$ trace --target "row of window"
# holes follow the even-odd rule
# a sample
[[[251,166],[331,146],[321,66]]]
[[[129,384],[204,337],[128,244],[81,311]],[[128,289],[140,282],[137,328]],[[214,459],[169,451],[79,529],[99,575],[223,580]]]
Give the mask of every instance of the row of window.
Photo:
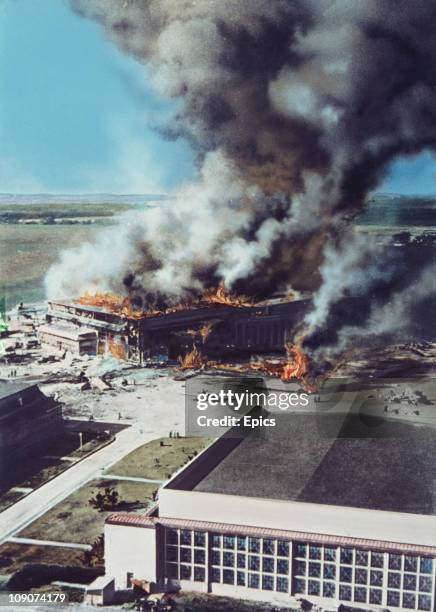
[[[382,553],[346,548],[335,548],[296,543],[294,547],[294,558],[293,573],[297,577],[294,583],[294,593],[327,597],[336,597],[344,601],[382,605],[384,577],[387,570],[387,605],[427,611],[432,609],[432,595],[434,588],[434,580],[433,576],[434,562],[432,558],[409,555],[391,554],[386,556]]]
[[[251,588],[304,595],[334,598],[344,601],[398,607],[417,610],[428,611],[432,609],[432,596],[434,589],[434,562],[432,558],[409,555],[389,554],[343,547],[322,546],[297,542],[293,544],[292,572],[294,579],[291,585],[290,541],[213,533],[209,534],[197,531],[168,529],[166,533],[166,572],[168,578],[204,582],[206,578],[207,547],[209,542],[210,581]],[[383,586],[387,586],[387,600],[383,601]]]
[[[267,538],[262,538],[239,536],[223,535],[213,533],[211,536],[211,544],[212,548],[217,549],[229,550],[231,551],[235,550],[243,552],[247,551],[252,553],[289,558],[290,549],[289,542]]]
[[[384,568],[384,553],[374,552],[344,547],[332,547],[315,545],[311,545],[304,543],[296,543],[294,555],[296,559],[306,559],[318,561],[323,561],[338,562],[343,565],[352,565],[364,567],[379,568]],[[426,557],[418,557],[413,555],[391,554],[388,557],[388,565],[389,569],[407,572],[419,572],[423,574],[433,574],[433,559]]]

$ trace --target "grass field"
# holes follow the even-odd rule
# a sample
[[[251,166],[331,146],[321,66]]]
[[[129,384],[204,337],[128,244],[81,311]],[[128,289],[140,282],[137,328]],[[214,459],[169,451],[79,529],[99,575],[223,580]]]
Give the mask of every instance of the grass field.
[[[146,444],[132,452],[110,468],[107,473],[119,476],[124,476],[139,477],[160,480],[165,480],[174,472],[188,461],[190,457],[204,449],[209,444],[210,440],[205,438],[162,438]]]
[[[199,452],[209,443],[209,439],[191,438],[165,438],[152,441],[135,450],[109,469],[109,473],[114,475],[115,479],[102,479],[91,481],[57,505],[18,534],[21,537],[87,544],[92,544],[103,531],[105,518],[113,511],[98,511],[88,504],[88,500],[106,487],[114,487],[118,492],[122,503],[115,511],[134,511],[146,509],[153,500],[153,494],[158,488],[158,484],[117,480],[115,476],[127,476],[147,478],[155,480],[166,480],[169,475],[185,464],[194,453]]]
[[[81,550],[58,547],[39,546],[11,543],[0,544],[0,574],[10,574],[23,568],[25,565],[33,563],[44,564],[54,564],[68,566],[81,566],[83,553]]]
[[[73,225],[69,226],[43,225],[31,225],[27,226],[11,224],[0,224],[0,286],[2,294],[6,297],[7,309],[11,308],[20,302],[40,301],[45,297],[43,279],[50,266],[56,262],[61,251],[67,248],[78,246],[83,242],[92,240],[102,225]]]
[[[103,492],[105,487],[114,487],[118,492],[123,503],[118,507],[116,511],[124,511],[145,510],[152,500],[152,495],[158,486],[154,484],[108,480],[104,479],[91,481],[53,508],[22,531],[17,535],[21,537],[86,544],[92,544],[103,531],[105,518],[114,510],[100,512],[89,505],[87,501],[99,491]]]

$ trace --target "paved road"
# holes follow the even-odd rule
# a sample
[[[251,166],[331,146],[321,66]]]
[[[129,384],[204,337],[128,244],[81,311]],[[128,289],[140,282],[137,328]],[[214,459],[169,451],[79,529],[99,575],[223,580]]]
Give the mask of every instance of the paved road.
[[[128,481],[146,483],[158,484],[162,484],[166,481],[162,480],[151,479],[139,477],[123,476],[119,476],[115,474],[106,474],[101,476],[102,479]]]
[[[14,504],[0,514],[0,544],[35,520],[78,488],[87,482],[101,475],[101,472],[141,445],[156,438],[159,434],[155,432],[146,433],[136,427],[130,427],[118,433],[115,441],[70,468]]]
[[[93,546],[89,545],[70,542],[63,542],[47,540],[42,540],[38,539],[17,537],[12,536],[7,541],[16,543],[33,545],[44,546],[59,547],[76,549],[81,550],[91,550]]]

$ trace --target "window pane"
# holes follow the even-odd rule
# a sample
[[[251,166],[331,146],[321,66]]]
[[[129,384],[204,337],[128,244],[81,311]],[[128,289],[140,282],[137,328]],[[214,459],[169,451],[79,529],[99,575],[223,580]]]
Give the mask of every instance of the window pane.
[[[274,571],[274,558],[270,557],[264,557],[262,563],[262,571],[264,572],[273,573]]]
[[[220,547],[221,543],[221,535],[219,534],[211,534],[211,545],[214,547]]]
[[[194,570],[194,581],[203,582],[205,581],[205,569],[202,567],[195,567]]]
[[[302,561],[297,561],[295,564],[295,574],[299,576],[305,576],[306,574],[306,563]]]
[[[238,550],[246,550],[246,537],[238,537],[237,540],[237,546]]]
[[[223,566],[229,567],[233,567],[234,565],[234,553],[228,552],[224,552],[223,555]]]
[[[324,552],[324,560],[329,561],[335,561],[336,559],[336,549],[334,548],[329,547],[325,547]]]
[[[306,593],[306,581],[302,579],[296,579],[294,582],[294,587],[295,593],[304,594]]]
[[[232,570],[224,569],[223,572],[223,583],[228,584],[234,584],[234,571]]]
[[[309,565],[309,576],[312,577],[317,577],[317,578],[321,576],[321,565],[320,563],[310,562]]]
[[[166,557],[167,561],[171,561],[175,562],[178,561],[178,548],[175,546],[167,546],[166,551]]]
[[[406,556],[404,560],[404,570],[407,571],[411,571],[416,572],[417,570],[417,557],[410,556]]]
[[[289,588],[289,583],[287,578],[279,577],[277,579],[277,583],[276,590],[280,592],[288,592]]]
[[[235,537],[233,536],[223,536],[223,548],[229,549],[233,549],[235,544]]]
[[[357,602],[366,602],[367,593],[367,589],[364,587],[355,587],[354,592],[354,600]]]
[[[307,546],[306,544],[302,543],[297,543],[295,547],[295,551],[296,557],[303,558],[306,556]]]
[[[393,588],[400,588],[401,584],[401,574],[396,572],[389,572],[388,577],[388,587]]]
[[[397,554],[389,554],[389,569],[397,570],[401,570],[401,566],[402,556]]]
[[[246,555],[244,554],[238,554],[237,557],[237,567],[240,568],[245,568],[246,562]]]
[[[310,559],[319,560],[321,559],[321,547],[311,545],[309,548],[309,557]]]
[[[259,571],[260,567],[260,559],[259,557],[254,555],[250,555],[248,559],[248,566],[250,570]]]
[[[415,591],[416,589],[417,582],[416,575],[412,574],[404,574],[403,579],[403,589],[408,590]]]
[[[201,549],[194,549],[194,562],[197,564],[204,565],[205,563],[205,550]]]
[[[283,574],[287,575],[289,571],[289,564],[288,560],[284,559],[278,559],[277,562],[277,573],[279,574]]]
[[[367,570],[358,568],[355,571],[355,582],[358,584],[367,584],[368,574]]]
[[[357,550],[356,553],[356,559],[355,561],[356,565],[367,566],[368,564],[368,552],[364,551]]]
[[[372,570],[370,573],[370,584],[374,586],[382,586],[383,582],[383,573],[382,571]]]
[[[258,538],[249,538],[249,540],[248,547],[250,552],[260,552],[260,539]]]
[[[287,557],[289,556],[289,543],[285,541],[278,541],[277,544],[277,554],[278,556]]]
[[[246,586],[246,576],[245,572],[238,571],[237,574],[237,585],[240,586]]]
[[[315,580],[309,580],[308,587],[308,593],[311,595],[319,595],[320,593],[320,582]]]
[[[221,555],[220,551],[214,550],[212,550],[211,553],[211,563],[214,565],[220,565],[221,563]]]
[[[211,581],[214,582],[220,582],[221,580],[220,573],[220,569],[218,568],[212,568],[211,573]]]
[[[181,547],[180,550],[180,560],[183,562],[190,563],[191,561],[191,549],[189,548]]]
[[[205,533],[196,531],[194,533],[194,545],[198,547],[204,547],[205,545]]]
[[[257,574],[249,574],[249,581],[248,586],[251,588],[259,588],[259,575]]]
[[[324,564],[324,573],[323,575],[325,579],[335,579],[336,575],[336,566],[333,564]]]
[[[273,555],[274,553],[274,540],[270,539],[264,539],[263,542],[263,554]]]
[[[431,610],[431,596],[427,595],[420,595],[418,599],[418,607],[420,610],[429,611]]]
[[[274,586],[274,580],[273,576],[269,575],[263,575],[262,578],[262,589],[265,590],[273,590]]]
[[[331,598],[335,596],[335,584],[330,582],[324,582],[323,585],[323,596],[325,597],[329,597]]]
[[[422,576],[420,577],[419,586],[419,590],[423,592],[427,593],[432,591],[432,578],[427,576]]]
[[[180,565],[180,579],[190,580],[191,576],[191,566],[187,565]]]
[[[341,548],[340,553],[340,562],[344,564],[351,564],[353,559],[353,550],[348,548]]]
[[[180,533],[180,544],[185,545],[191,545],[191,531],[187,530],[181,530]]]
[[[351,600],[352,590],[351,592],[351,587],[343,585],[340,585],[339,590],[339,599],[346,600],[344,601],[349,601]]]
[[[382,590],[380,589],[370,589],[370,603],[375,604],[381,604],[382,602]]]
[[[430,574],[432,573],[433,569],[433,560],[430,558],[421,558],[420,563],[420,569],[421,573]]]
[[[352,580],[352,573],[351,568],[345,567],[341,567],[340,570],[340,581],[350,583]]]
[[[166,539],[167,543],[172,544],[178,544],[178,534],[177,530],[171,529],[167,529],[166,532]]]
[[[178,577],[178,568],[177,564],[169,563],[166,566],[166,574],[169,579],[177,579]]]
[[[381,553],[376,553],[372,552],[371,555],[371,566],[377,568],[382,568],[383,566],[383,554]]]
[[[410,593],[406,593],[404,594],[403,595],[403,607],[407,609],[414,609],[415,607],[416,598],[415,594]]]
[[[400,603],[400,601],[399,592],[395,591],[388,591],[387,600],[387,604],[395,607],[399,607]]]

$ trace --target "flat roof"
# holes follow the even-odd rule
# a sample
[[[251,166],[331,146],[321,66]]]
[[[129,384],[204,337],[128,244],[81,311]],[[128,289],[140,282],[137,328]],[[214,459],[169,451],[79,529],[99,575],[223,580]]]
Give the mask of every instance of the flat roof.
[[[238,442],[229,443],[210,447],[210,455],[202,458],[202,467],[196,473],[195,461],[171,483],[168,488],[253,497],[432,515],[436,515],[436,429],[394,421],[385,421],[376,427],[371,422],[365,423],[356,415],[326,415],[307,413],[305,414],[276,414],[277,427],[264,428],[264,438],[249,436]]]
[[[5,380],[0,380],[0,400],[18,393],[30,388],[37,384],[34,382],[25,383]]]

